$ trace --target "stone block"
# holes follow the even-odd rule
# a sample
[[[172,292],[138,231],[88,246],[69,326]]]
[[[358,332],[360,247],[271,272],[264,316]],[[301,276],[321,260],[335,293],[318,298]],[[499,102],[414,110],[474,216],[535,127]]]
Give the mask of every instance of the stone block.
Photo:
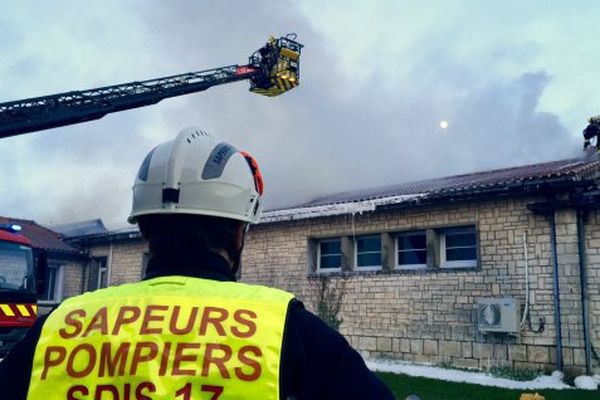
[[[377,350],[377,342],[375,337],[369,337],[361,336],[363,337],[359,337],[358,345],[359,349],[363,350],[364,351],[372,351]]]
[[[578,366],[585,365],[585,353],[583,349],[579,349],[575,348],[577,349],[573,349],[573,364]]]
[[[563,348],[563,362],[565,366],[570,366],[574,365],[573,354],[573,349],[569,348]],[[550,355],[550,362],[552,363],[556,363],[556,352],[552,351]]]
[[[414,339],[416,340],[411,340],[411,344],[410,345],[411,349],[411,353],[415,354],[413,355],[418,355],[423,353],[423,341],[419,339]]]
[[[513,345],[508,347],[508,354],[509,360],[516,361],[527,361],[526,345]]]
[[[452,360],[451,365],[454,367],[460,368],[475,369],[479,369],[479,360],[470,358],[456,358]]]
[[[527,346],[527,359],[529,362],[542,363],[548,363],[550,359],[549,354],[549,348],[544,346]]]
[[[496,360],[507,360],[508,358],[508,346],[505,344],[494,344],[492,345],[493,349],[493,358]]]
[[[440,341],[439,344],[439,351],[440,355],[447,356],[459,357],[462,355],[461,348],[461,344],[460,342],[450,341]]]
[[[437,355],[438,353],[438,342],[434,340],[424,340],[423,345],[423,354],[428,355]]]
[[[407,353],[411,351],[411,341],[408,339],[400,339],[400,351],[404,353]]]
[[[391,352],[392,350],[392,342],[391,338],[380,337],[376,339],[376,350],[382,352]]]
[[[400,349],[400,339],[396,338],[393,338],[392,341],[392,349],[393,353],[397,354],[401,352]]]
[[[421,354],[419,354],[414,356],[413,360],[418,363],[427,363],[431,361],[429,356]]]
[[[493,354],[493,349],[491,344],[485,343],[473,343],[473,357],[476,358],[482,359],[487,358],[492,358]]]
[[[471,358],[473,354],[472,347],[472,343],[470,342],[463,342],[461,346],[462,350],[462,356],[465,358]]]

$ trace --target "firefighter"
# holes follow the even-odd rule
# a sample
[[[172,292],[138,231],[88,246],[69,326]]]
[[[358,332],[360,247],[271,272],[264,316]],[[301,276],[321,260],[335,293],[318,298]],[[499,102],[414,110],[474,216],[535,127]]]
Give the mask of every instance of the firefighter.
[[[600,114],[599,116],[591,117],[589,120],[589,124],[582,133],[584,137],[584,151],[591,145],[591,140],[596,137],[596,150],[600,152],[600,140],[599,142],[600,134]]]
[[[277,289],[235,282],[239,269],[245,235],[250,224],[259,221],[262,205],[263,180],[257,163],[251,156],[196,129],[185,129],[174,139],[158,146],[147,155],[140,167],[133,189],[133,204],[129,222],[138,223],[142,235],[148,242],[150,256],[145,278],[140,282],[111,287],[67,299],[37,324],[0,365],[0,385],[3,399],[176,399],[393,399],[392,394],[378,378],[368,370],[359,354],[351,348],[345,339],[312,314],[291,294]]]

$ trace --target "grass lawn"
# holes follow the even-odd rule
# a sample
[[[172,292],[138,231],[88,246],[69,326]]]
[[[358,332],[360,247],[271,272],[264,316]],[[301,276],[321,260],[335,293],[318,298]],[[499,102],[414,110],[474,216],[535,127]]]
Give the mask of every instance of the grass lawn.
[[[518,400],[521,394],[525,392],[530,393],[536,392],[536,390],[513,390],[463,383],[450,382],[432,379],[387,373],[378,372],[377,374],[388,386],[397,398],[404,400],[408,394],[415,394],[419,396],[421,400],[446,400],[463,399],[474,400],[478,399],[487,400]],[[596,400],[600,399],[600,390],[596,391],[576,390],[537,390],[538,393],[544,396],[546,400],[557,400],[561,399],[576,400]]]

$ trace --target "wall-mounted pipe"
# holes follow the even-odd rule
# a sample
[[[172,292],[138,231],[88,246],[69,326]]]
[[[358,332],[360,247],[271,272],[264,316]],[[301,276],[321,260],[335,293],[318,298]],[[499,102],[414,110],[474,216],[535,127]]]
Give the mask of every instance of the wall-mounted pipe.
[[[590,337],[590,329],[588,307],[587,276],[586,265],[585,227],[585,218],[584,211],[578,209],[577,216],[578,248],[579,261],[581,304],[583,328],[584,349],[585,355],[586,374],[591,375],[591,357],[592,355]]]
[[[557,249],[556,230],[555,209],[549,215],[551,231],[551,242],[553,265],[553,287],[554,301],[555,319],[556,341],[557,342],[556,351],[557,369],[562,372],[563,368],[563,362],[562,339],[561,320],[560,301],[559,278],[558,260]]]

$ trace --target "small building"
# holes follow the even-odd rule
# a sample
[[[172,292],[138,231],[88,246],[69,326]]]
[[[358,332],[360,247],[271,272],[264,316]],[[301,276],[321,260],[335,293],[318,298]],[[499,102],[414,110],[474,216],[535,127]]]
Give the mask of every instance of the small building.
[[[597,355],[600,350],[600,219],[597,208],[600,203],[600,161],[565,160],[554,162],[454,176],[330,195],[293,207],[265,212],[262,221],[251,228],[243,258],[242,281],[278,287],[292,292],[336,328],[366,357],[389,357],[420,362],[452,364],[459,367],[483,369],[495,366],[551,370],[561,366],[590,371],[600,365]],[[96,280],[97,284],[118,284],[137,280],[143,275],[147,249],[136,229],[70,238],[70,244],[83,248],[93,260],[87,276],[107,276]]]

